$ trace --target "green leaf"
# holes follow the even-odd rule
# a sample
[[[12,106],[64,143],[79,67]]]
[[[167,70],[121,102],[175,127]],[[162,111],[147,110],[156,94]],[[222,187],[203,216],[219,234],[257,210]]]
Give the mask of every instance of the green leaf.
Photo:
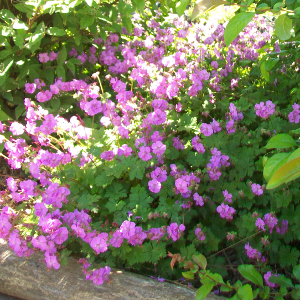
[[[118,13],[115,7],[111,7],[111,9],[109,15],[111,22],[113,22],[113,23],[117,21],[118,15]]]
[[[204,270],[206,269],[207,264],[207,260],[205,256],[200,253],[201,254],[195,255],[192,256],[194,262],[198,265]]]
[[[65,30],[61,29],[57,27],[52,27],[48,29],[47,32],[49,35],[58,36],[62,36],[66,35],[66,34]]]
[[[28,47],[31,51],[32,53],[36,51],[39,47],[42,39],[44,35],[44,26],[45,28],[44,22],[40,22],[35,31],[31,36],[28,43]]]
[[[61,102],[60,99],[57,99],[53,98],[50,100],[50,104],[52,108],[56,111],[57,111],[59,110],[61,106]]]
[[[245,284],[247,285],[244,285],[238,289],[237,294],[237,295],[241,297],[241,299],[246,300],[253,300],[253,294],[251,286],[249,284]]]
[[[14,62],[14,59],[13,58],[9,58],[3,62],[2,67],[0,64],[0,76],[1,76],[5,75],[12,66]]]
[[[125,16],[123,17],[122,18],[122,23],[123,23],[125,27],[129,34],[130,33],[132,32],[132,25],[131,18],[127,17],[129,16]]]
[[[277,58],[269,58],[269,59],[265,61],[266,65],[266,69],[267,71],[271,71],[274,67],[279,61],[279,59]]]
[[[18,20],[15,20],[12,25],[12,28],[15,29],[19,29],[28,30],[28,27],[25,23]]]
[[[114,176],[109,176],[105,173],[107,172],[102,172],[100,176],[99,174],[95,179],[95,182],[96,186],[101,187],[105,187],[112,182],[114,178],[112,177]]]
[[[286,163],[278,169],[270,179],[268,183],[266,188],[269,189],[273,189],[279,186],[284,183],[286,183],[298,178],[300,175],[300,157],[298,157]]]
[[[294,276],[299,280],[300,280],[300,265],[296,265],[295,267],[294,265],[293,272]]]
[[[80,29],[84,29],[90,26],[94,23],[95,19],[94,17],[86,15],[82,15],[80,21]]]
[[[25,112],[25,105],[23,104],[18,105],[15,109],[15,117],[17,121],[21,115]]]
[[[194,280],[194,273],[190,271],[186,272],[182,272],[182,274],[184,278]]]
[[[267,182],[273,175],[283,164],[287,162],[291,154],[289,153],[277,153],[267,160],[267,161],[264,167],[263,174],[264,177]]]
[[[65,81],[65,70],[63,66],[58,66],[56,69],[56,73],[58,78],[61,77],[63,78],[63,81]]]
[[[179,0],[181,1],[177,2],[176,7],[176,12],[180,18],[181,15],[182,16],[185,10],[187,5],[189,4],[190,0]]]
[[[198,18],[204,13],[226,2],[225,0],[200,0],[195,6],[192,13],[191,18],[192,21]]]
[[[0,53],[0,60],[2,60],[6,58],[8,56],[12,54],[12,50],[2,50]]]
[[[238,270],[243,277],[255,284],[259,286],[263,287],[263,279],[261,275],[256,269],[253,265],[240,265],[238,268]]]
[[[24,3],[17,3],[19,4],[14,4],[14,7],[18,10],[24,13],[27,13],[32,14],[34,11],[34,6],[32,5],[28,5]]]
[[[119,199],[127,196],[127,194],[123,187],[121,183],[114,182],[114,183],[109,186],[106,190],[105,197],[107,197],[109,199],[106,205],[104,206],[108,208],[110,213],[116,210],[116,206],[119,201]]]
[[[206,274],[201,278],[200,282],[203,284],[213,283],[214,285],[223,284],[225,284],[224,283],[223,279],[221,275],[217,273],[211,273],[210,271],[206,271]]]
[[[67,47],[63,46],[62,47],[58,54],[57,61],[58,66],[63,66],[61,65],[65,64],[67,57],[67,53],[66,48]]]
[[[227,47],[236,39],[238,35],[247,25],[252,19],[255,15],[255,13],[249,12],[243,12],[236,15],[231,19],[226,27],[224,34],[225,43]]]
[[[129,198],[130,200],[129,205],[130,207],[134,207],[137,205],[145,206],[145,204],[151,203],[153,200],[153,198],[149,196],[147,190],[139,184],[136,186],[131,188],[130,192],[130,196]]]
[[[293,289],[294,285],[292,283],[291,279],[289,278],[287,278],[283,275],[279,275],[281,276],[271,276],[269,279],[270,282],[279,284],[282,287],[292,287]]]
[[[94,202],[98,202],[100,199],[101,198],[100,195],[92,195],[87,192],[84,192],[79,198],[77,201],[78,201],[78,204],[82,209],[89,208],[90,210],[91,204],[92,206]]]
[[[13,119],[8,115],[0,108],[0,121],[5,121]]]
[[[265,286],[263,290],[263,291],[260,292],[259,295],[262,299],[269,299],[270,288],[269,286]]]
[[[73,74],[74,76],[75,72],[75,66],[72,62],[68,61],[67,61],[66,65]]]
[[[134,2],[138,8],[141,12],[144,12],[145,4],[145,0],[134,0]]]
[[[268,71],[267,70],[266,66],[266,62],[265,60],[261,62],[260,67],[261,72],[266,81],[269,81],[270,80],[270,76]]]
[[[43,73],[44,77],[47,81],[49,84],[53,84],[54,80],[54,69],[52,68],[45,68]]]
[[[288,154],[290,154],[290,156],[289,156],[287,161],[293,160],[294,159],[300,157],[300,148],[297,149],[293,152]]]
[[[275,30],[280,40],[287,40],[291,37],[292,33],[291,34],[292,26],[292,21],[287,15],[283,14],[282,13],[275,21]]]
[[[137,158],[127,158],[127,162],[129,169],[130,167],[129,176],[130,180],[132,180],[135,178],[142,180],[145,174],[146,167],[148,166],[148,163]],[[130,166],[129,164],[130,162]]]
[[[126,5],[126,4],[123,0],[119,0],[118,3],[118,10],[119,12],[123,12]]]
[[[14,43],[20,48],[18,49],[22,49],[24,44],[24,36],[21,34],[16,35],[14,38],[13,37]]]
[[[266,149],[279,148],[286,148],[290,147],[297,146],[296,142],[294,140],[290,135],[286,134],[278,134],[271,138],[265,147]]]
[[[209,284],[205,284],[200,287],[197,292],[196,296],[196,300],[201,300],[206,299],[207,296],[211,291],[214,286],[214,284],[212,283],[207,283]]]

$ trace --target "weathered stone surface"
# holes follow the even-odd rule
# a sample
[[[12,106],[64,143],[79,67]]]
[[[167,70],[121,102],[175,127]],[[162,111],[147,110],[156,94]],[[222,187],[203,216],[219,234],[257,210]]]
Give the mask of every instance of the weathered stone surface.
[[[164,282],[158,282],[146,277],[131,273],[114,270],[110,275],[111,283],[100,286],[96,286],[90,281],[86,281],[82,269],[82,265],[78,264],[75,259],[70,258],[68,266],[64,266],[57,270],[48,271],[43,259],[42,253],[36,253],[27,259],[17,257],[5,242],[0,239],[0,292],[13,296],[28,300],[78,300],[129,300],[150,299],[177,300],[195,299],[196,290]],[[211,295],[207,299],[219,299],[221,298]]]

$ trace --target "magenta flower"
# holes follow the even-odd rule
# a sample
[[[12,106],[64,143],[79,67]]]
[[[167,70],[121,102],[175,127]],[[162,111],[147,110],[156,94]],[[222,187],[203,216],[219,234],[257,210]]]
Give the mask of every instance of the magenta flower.
[[[143,161],[147,161],[151,159],[152,157],[151,152],[151,148],[147,146],[141,146],[140,149],[140,153],[139,151],[138,155]]]
[[[47,63],[49,61],[49,57],[47,53],[40,53],[39,56],[39,61],[42,63]]]
[[[30,84],[32,83],[26,83],[25,86],[25,91],[28,93],[33,94],[35,92],[36,88],[36,84],[34,83]]]
[[[195,234],[197,238],[197,239],[202,241],[205,240],[206,236],[205,235],[202,231],[201,228],[196,228],[195,230]]]
[[[117,230],[113,235],[111,239],[110,238],[110,243],[113,247],[118,248],[122,245],[124,239],[123,236],[122,232]]]
[[[169,234],[169,238],[172,238],[174,242],[175,241],[178,240],[183,233],[183,232],[185,229],[184,223],[183,225],[182,223],[179,227],[177,223],[171,223],[170,226],[167,227],[167,233]]]
[[[251,186],[252,191],[255,195],[259,196],[263,194],[263,190],[261,186],[258,184],[253,183]]]
[[[20,135],[24,133],[24,131],[25,127],[21,124],[17,122],[13,122],[9,128],[10,131],[15,135]]]
[[[223,203],[217,207],[216,211],[219,213],[221,218],[226,218],[228,220],[232,220],[233,218],[233,214],[235,213],[235,209],[226,205]]]
[[[130,237],[134,236],[135,232],[135,225],[136,227],[135,223],[131,222],[126,220],[127,221],[125,221],[121,224],[120,229],[119,229],[125,239],[129,239]]]
[[[51,238],[56,244],[60,245],[67,240],[68,236],[68,231],[66,227],[61,227],[55,231],[51,236]]]
[[[154,179],[148,182],[148,184],[149,190],[154,193],[159,193],[159,192],[161,188],[161,184],[158,180]]]
[[[176,178],[175,185],[177,189],[180,193],[186,193],[188,190],[188,183],[184,180],[180,178],[178,178],[177,180]]]
[[[99,234],[91,240],[90,245],[93,250],[98,254],[107,251],[108,243],[107,245],[108,234],[106,233],[102,233],[100,234]]]
[[[232,201],[232,194],[229,194],[227,190],[226,190],[222,192],[225,199],[224,198],[224,202],[226,202],[231,203]]]
[[[60,264],[58,263],[57,258],[55,255],[51,255],[47,252],[45,252],[45,261],[47,265],[47,266],[49,269],[53,268],[57,270],[58,269],[60,268]]]
[[[197,206],[203,206],[204,204],[203,197],[198,194],[199,193],[194,193],[193,198],[196,203]]]
[[[159,156],[163,155],[166,149],[166,145],[165,145],[159,141],[156,141],[156,142],[152,144],[151,149],[152,147],[152,152],[157,155]]]
[[[209,136],[213,134],[213,130],[212,125],[204,123],[203,122],[200,128],[201,132],[204,136]]]

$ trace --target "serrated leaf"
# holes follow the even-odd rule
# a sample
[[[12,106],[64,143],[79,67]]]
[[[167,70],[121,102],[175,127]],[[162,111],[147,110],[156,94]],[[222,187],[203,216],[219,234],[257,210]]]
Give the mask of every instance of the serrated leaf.
[[[295,141],[290,135],[286,134],[282,133],[284,134],[278,134],[271,138],[265,147],[266,149],[281,148],[285,148],[292,147],[297,145]]]
[[[275,30],[280,40],[287,40],[291,37],[292,33],[291,31],[293,27],[292,20],[285,14],[281,14],[275,21]]]
[[[299,281],[300,277],[300,265],[296,265],[295,267],[294,265],[293,272],[294,275]]]
[[[300,251],[297,250],[297,248],[288,246],[289,245],[281,245],[279,249],[279,262],[281,267],[287,267],[296,265],[299,260],[300,252]]]
[[[142,204],[144,205],[152,202],[153,198],[148,195],[148,193],[145,188],[139,184],[135,187],[132,187],[130,191],[130,198],[129,196],[130,201],[129,205],[133,207],[134,207],[137,205]]]
[[[227,47],[236,39],[239,34],[247,25],[253,18],[255,15],[255,13],[249,12],[241,12],[243,13],[239,13],[232,18],[229,22],[225,29],[224,34],[225,43]]]
[[[284,183],[287,183],[295,179],[299,178],[300,174],[300,157],[298,157],[286,163],[278,169],[270,179],[268,183],[266,188],[269,189],[273,189],[279,186]]]
[[[238,270],[243,277],[255,284],[259,286],[263,287],[263,280],[262,276],[256,269],[253,265],[240,265],[238,268]]]
[[[205,284],[200,287],[197,292],[196,296],[196,300],[201,300],[206,299],[207,296],[211,291],[214,286],[214,284],[212,283],[207,283],[209,284]]]
[[[140,180],[144,178],[146,168],[148,165],[148,163],[137,159],[132,159],[131,161],[132,163],[129,168],[130,168],[129,175],[130,180],[132,180],[135,178],[140,179]]]
[[[194,262],[198,265],[204,270],[206,270],[207,262],[207,260],[205,256],[200,253],[201,254],[195,255],[192,256]]]

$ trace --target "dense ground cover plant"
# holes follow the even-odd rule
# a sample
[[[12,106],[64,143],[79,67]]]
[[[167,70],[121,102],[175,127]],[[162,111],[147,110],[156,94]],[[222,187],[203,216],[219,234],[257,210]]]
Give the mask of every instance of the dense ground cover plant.
[[[47,81],[37,78],[25,84],[25,123],[11,122],[1,123],[2,139],[8,164],[14,169],[23,168],[29,179],[7,178],[7,188],[1,195],[0,232],[19,256],[30,256],[35,249],[44,252],[48,268],[59,268],[71,251],[81,256],[86,276],[96,284],[102,284],[108,277],[111,267],[155,267],[157,275],[168,278],[179,278],[182,270],[173,268],[176,263],[197,273],[196,263],[205,270],[201,253],[207,257],[209,269],[230,279],[239,259],[255,264],[265,276],[265,284],[272,288],[278,288],[269,278],[271,274],[284,273],[297,265],[300,252],[297,246],[299,223],[297,219],[297,182],[275,192],[265,190],[262,173],[267,141],[274,133],[285,133],[298,126],[287,118],[299,96],[294,92],[288,97],[287,91],[298,85],[298,70],[295,64],[296,49],[285,54],[276,43],[271,44],[272,28],[263,18],[253,20],[228,48],[224,41],[224,25],[209,20],[191,25],[182,19],[167,20],[157,12],[157,17],[149,19],[135,14],[133,34],[110,34],[106,40],[96,35],[93,45],[79,50],[71,44],[65,44],[65,62],[76,59],[83,73],[80,78],[69,79],[73,74]],[[258,57],[267,53],[277,59],[270,73],[269,82],[259,75]],[[49,52],[40,53],[36,59],[44,69],[56,64],[56,53]],[[226,263],[226,250],[224,257],[218,253],[233,245],[235,259],[229,271],[220,267]],[[203,280],[213,276],[207,274],[201,280],[208,291],[221,282],[219,278],[212,283]],[[240,267],[239,272],[248,279]],[[191,272],[184,275],[192,279]]]

